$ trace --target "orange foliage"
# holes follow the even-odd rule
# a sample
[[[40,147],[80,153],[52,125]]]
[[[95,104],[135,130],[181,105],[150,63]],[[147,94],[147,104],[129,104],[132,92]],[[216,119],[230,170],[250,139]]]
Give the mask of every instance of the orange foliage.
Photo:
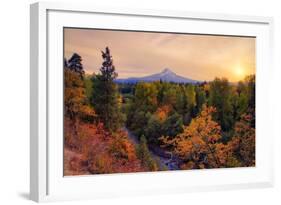
[[[241,120],[236,123],[234,131],[235,131],[233,138],[228,143],[224,144],[220,142],[221,136],[221,129],[218,123],[212,120],[212,113],[217,110],[215,108],[204,105],[202,111],[199,116],[192,120],[189,126],[184,128],[184,132],[178,135],[174,139],[170,139],[167,137],[161,137],[165,147],[172,146],[174,151],[183,161],[181,168],[184,169],[194,169],[228,167],[253,166],[255,165],[255,129],[251,127],[251,122],[252,118],[251,115],[242,114]]]
[[[220,167],[220,162],[216,154],[216,143],[221,137],[221,129],[218,123],[212,120],[211,114],[217,110],[213,107],[208,107],[204,104],[202,110],[199,116],[192,120],[189,126],[185,127],[183,133],[177,135],[174,139],[170,140],[168,138],[162,137],[163,143],[167,145],[172,145],[174,148],[174,152],[185,161],[188,163],[184,164],[183,163],[183,167],[190,168],[203,168]]]
[[[129,161],[135,160],[136,159],[136,155],[135,148],[131,142],[128,139],[125,132],[120,131],[119,133],[112,138],[110,148],[111,153],[117,158],[123,158],[128,160]]]
[[[235,124],[235,131],[233,139],[229,142],[233,149],[234,154],[236,154],[238,158],[240,158],[243,164],[243,166],[254,166],[255,164],[255,129],[251,127],[252,116],[249,114],[243,114],[240,121]]]
[[[66,175],[73,175],[89,173],[95,174],[116,173],[136,172],[145,170],[140,161],[136,156],[136,151],[134,145],[130,142],[126,133],[122,131],[118,131],[113,134],[105,130],[102,123],[92,124],[81,122],[77,125],[78,134],[76,138],[71,124],[71,120],[65,118],[65,156],[66,162],[67,164],[65,172]],[[73,156],[68,156],[71,152]]]
[[[161,122],[165,121],[167,119],[168,115],[171,110],[171,106],[167,105],[162,105],[164,106],[158,107],[158,108],[155,113],[155,114]]]

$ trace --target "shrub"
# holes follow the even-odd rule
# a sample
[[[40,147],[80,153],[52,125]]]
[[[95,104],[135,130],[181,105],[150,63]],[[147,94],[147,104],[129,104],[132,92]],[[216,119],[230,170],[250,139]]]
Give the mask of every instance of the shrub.
[[[136,156],[134,146],[129,141],[126,137],[119,134],[119,135],[114,136],[113,141],[111,144],[109,151],[110,149],[110,151],[115,157],[120,158],[126,159],[130,161],[136,159]]]
[[[112,167],[112,162],[111,158],[104,154],[93,154],[92,152],[92,156],[89,159],[89,163],[88,170],[93,174],[102,174],[111,173],[113,172]]]

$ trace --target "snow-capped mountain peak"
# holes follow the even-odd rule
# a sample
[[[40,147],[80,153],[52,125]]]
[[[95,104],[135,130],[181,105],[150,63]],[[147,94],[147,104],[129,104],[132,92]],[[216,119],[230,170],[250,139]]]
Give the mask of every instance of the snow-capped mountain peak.
[[[166,68],[160,73],[163,74],[176,74],[168,68]]]
[[[200,82],[195,80],[194,80],[180,76],[175,73],[170,69],[169,68],[165,68],[159,73],[143,77],[138,78],[136,77],[124,79],[117,79],[116,82],[119,83],[136,83],[141,81],[145,82],[149,82],[160,81],[160,80],[164,82],[185,83],[195,83]]]

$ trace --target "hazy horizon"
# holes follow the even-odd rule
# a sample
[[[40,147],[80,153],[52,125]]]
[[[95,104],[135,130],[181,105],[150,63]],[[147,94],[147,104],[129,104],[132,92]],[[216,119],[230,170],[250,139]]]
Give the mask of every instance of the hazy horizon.
[[[102,63],[101,50],[104,50],[107,45],[110,49],[114,64],[118,73],[118,78],[142,77],[161,72],[166,68],[171,70],[178,75],[195,80],[204,81],[208,81],[212,80],[216,77],[224,77],[229,79],[229,81],[236,82],[243,79],[246,75],[255,74],[255,38],[251,37],[243,37],[204,35],[141,32],[127,31],[117,31],[107,30],[64,28],[64,54],[67,59],[75,52],[81,55],[85,71],[87,74],[98,73]]]

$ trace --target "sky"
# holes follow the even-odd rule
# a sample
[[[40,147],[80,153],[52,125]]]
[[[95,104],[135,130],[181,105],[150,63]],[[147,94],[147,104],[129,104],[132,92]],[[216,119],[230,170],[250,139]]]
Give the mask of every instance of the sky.
[[[78,53],[82,58],[82,63],[87,74],[98,73],[102,63],[101,50],[105,50],[106,45],[110,49],[114,64],[119,78],[140,77],[158,73],[167,68],[181,76],[202,81],[208,81],[212,80],[216,77],[225,77],[232,82],[236,82],[243,79],[246,75],[255,74],[255,38],[251,37],[218,36],[212,35],[198,35],[186,34],[164,33],[121,31],[88,29],[64,28],[64,52],[65,58],[69,59],[74,52]]]

